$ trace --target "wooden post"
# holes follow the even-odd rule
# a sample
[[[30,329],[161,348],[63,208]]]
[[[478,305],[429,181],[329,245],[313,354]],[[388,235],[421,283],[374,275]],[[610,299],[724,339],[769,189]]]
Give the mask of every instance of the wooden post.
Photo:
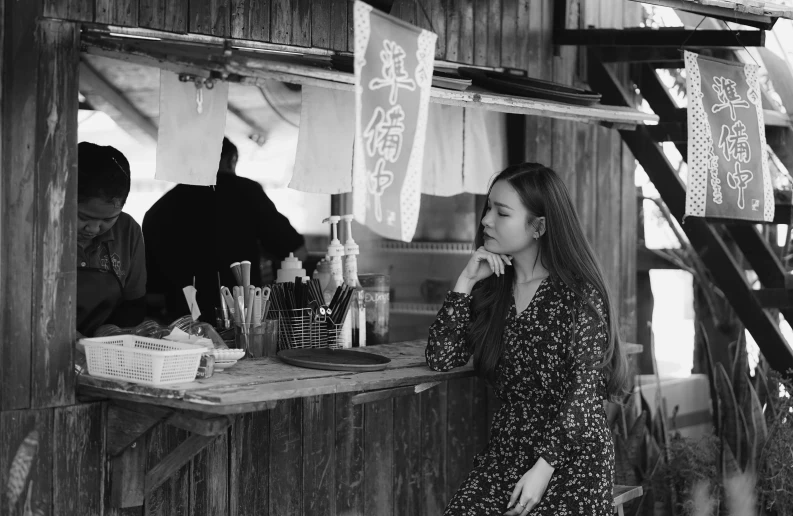
[[[41,19],[41,4],[37,2],[7,2],[4,32],[8,46],[4,49],[3,106],[1,133],[3,142],[0,226],[2,249],[0,272],[0,296],[4,301],[0,319],[0,409],[58,406],[74,403],[72,352],[75,327],[74,312],[75,294],[76,167],[79,29],[72,23]]]
[[[644,350],[638,358],[637,374],[654,374],[654,369],[651,343],[652,323],[652,316],[654,308],[654,297],[651,286],[649,270],[636,270],[636,294],[637,298],[636,323],[636,342],[644,346]],[[644,222],[645,220],[641,187],[636,187],[637,205],[637,235],[638,245],[643,248],[645,244]]]
[[[34,246],[33,241],[33,224],[35,187],[33,182],[35,157],[36,88],[38,77],[36,41],[36,19],[41,13],[41,6],[36,2],[6,2],[4,34],[5,43],[3,59],[4,74],[2,79],[3,103],[1,127],[4,153],[3,158],[0,190],[3,195],[0,228],[2,244],[0,259],[0,299],[4,300],[2,307],[0,349],[0,409],[5,410],[30,407],[32,346],[31,331],[32,290]]]
[[[33,283],[33,372],[31,405],[35,407],[60,406],[74,403],[73,345],[75,333],[77,190],[77,132],[79,49],[79,29],[76,24],[42,19],[38,29],[40,47],[36,126],[36,214],[34,230],[35,265]]]

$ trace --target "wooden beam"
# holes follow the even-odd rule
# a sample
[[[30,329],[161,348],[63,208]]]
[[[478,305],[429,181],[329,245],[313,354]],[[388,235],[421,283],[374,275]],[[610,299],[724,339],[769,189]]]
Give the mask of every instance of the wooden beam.
[[[737,23],[744,25],[766,30],[771,30],[778,18],[770,16],[738,11],[737,9],[733,9],[711,5],[707,5],[689,0],[641,0],[647,3],[662,6],[706,16],[712,18]]]
[[[216,438],[212,436],[192,435],[181,444],[145,475],[144,486],[144,498],[150,494],[191,459],[199,453]]]
[[[642,271],[655,270],[659,269],[664,270],[678,270],[682,267],[672,260],[667,258],[668,255],[678,256],[682,260],[682,249],[662,249],[656,250],[640,246],[637,250],[637,270]]]
[[[782,224],[791,225],[791,219],[793,216],[793,207],[789,204],[775,204],[775,212],[773,222],[775,224]]]
[[[784,128],[793,128],[793,122],[788,114],[773,110],[765,109],[763,111],[765,127]],[[660,118],[661,122],[677,122],[685,125],[687,122],[687,108],[670,107],[670,108],[659,109],[656,113]],[[651,64],[647,65],[651,67],[655,66]]]
[[[605,46],[600,49],[602,57],[602,61],[607,63],[618,62],[636,62],[651,63],[658,68],[684,68],[684,64],[683,55],[679,48],[667,47],[645,47],[633,46],[629,47],[621,46]],[[668,63],[668,67],[663,65]]]
[[[643,494],[643,488],[640,486],[634,486],[614,485],[613,490],[613,505],[617,506],[625,503],[633,499],[637,498]]]
[[[767,288],[754,291],[757,298],[763,308],[774,309],[793,308],[793,289],[787,288]]]
[[[197,434],[207,436],[214,436],[223,433],[231,422],[231,417],[226,415],[207,414],[193,411],[177,410],[150,404],[116,400],[108,405],[107,422],[107,453],[112,456],[119,455],[134,442],[145,436],[148,431],[161,422]]]
[[[161,412],[148,414],[129,406],[122,406],[117,403],[108,404],[107,415],[106,446],[107,454],[112,457],[120,454],[137,440],[143,437],[149,430],[155,426],[170,412],[162,409]]]
[[[766,139],[768,144],[774,152],[782,164],[786,167],[788,171],[793,171],[793,131],[786,128],[778,127],[766,127]]]
[[[723,48],[762,47],[765,43],[765,31],[692,30],[680,28],[648,29],[641,28],[637,29],[569,29],[553,32],[553,43],[557,45],[571,45],[593,47],[666,47],[678,49],[685,45],[685,48]]]
[[[661,122],[655,125],[648,126],[648,129],[655,139],[659,142],[671,142],[687,144],[688,140],[687,124],[684,122]]]
[[[766,127],[772,127],[793,128],[793,124],[789,114],[773,110],[766,109],[763,111],[764,115],[764,122]]]
[[[109,115],[123,128],[133,136],[139,139],[144,138],[157,141],[157,125],[140,111],[129,99],[126,95],[104,77],[89,63],[83,58],[80,64],[80,91],[92,105],[100,109],[109,104],[116,112],[107,109]]]
[[[793,368],[793,353],[775,321],[766,313],[753,293],[742,268],[738,265],[716,229],[704,219],[691,217],[683,224],[685,209],[685,187],[659,145],[653,139],[647,128],[639,126],[635,131],[620,131],[622,138],[639,161],[658,190],[667,206],[680,223],[687,235],[692,246],[699,254],[717,286],[721,289],[746,327],[752,334],[765,358],[781,373]],[[605,65],[599,61],[595,52],[589,52],[589,84],[603,95],[603,101],[618,105],[630,105],[629,97],[619,87],[619,81]]]
[[[189,431],[195,434],[211,437],[223,434],[232,422],[232,416],[227,415],[210,417],[204,417],[196,413],[189,413],[181,411],[176,411],[164,421],[172,426]]]
[[[651,126],[647,126],[648,131],[655,141],[660,142],[675,142],[686,143],[688,138],[687,127],[685,123],[677,122],[660,122],[659,124]]]
[[[197,46],[175,41],[158,41],[132,40],[93,33],[89,34],[82,35],[82,46],[84,52],[172,70],[204,69],[204,75],[210,72],[223,75],[242,84],[259,85],[264,81],[277,80],[297,84],[349,91],[354,90],[354,74],[327,69],[326,63],[309,56],[298,57],[250,52],[235,49],[231,56],[224,56],[222,47]],[[475,89],[460,91],[432,88],[430,94],[430,102],[448,105],[479,108],[502,112],[562,119],[588,123],[599,123],[626,128],[640,124],[657,122],[657,116],[632,109],[604,105],[582,106],[501,94]]]
[[[351,404],[356,405],[389,399],[402,396],[417,394],[431,388],[435,387],[442,382],[428,382],[413,386],[409,386],[390,389],[385,389],[358,394],[351,397]]]
[[[124,508],[137,507],[144,504],[144,487],[147,456],[146,444],[147,438],[141,437],[124,449],[120,455],[110,458],[110,507]]]

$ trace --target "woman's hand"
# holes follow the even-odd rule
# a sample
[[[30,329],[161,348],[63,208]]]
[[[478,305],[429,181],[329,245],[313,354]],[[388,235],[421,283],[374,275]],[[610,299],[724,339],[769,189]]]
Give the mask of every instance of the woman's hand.
[[[527,472],[521,478],[516,485],[510,498],[505,516],[526,516],[540,501],[546,490],[554,469],[544,459],[540,458],[534,466]]]
[[[482,246],[475,251],[459,278],[455,291],[469,293],[475,284],[480,281],[489,277],[493,274],[499,276],[504,273],[506,266],[512,266],[511,259],[508,255],[495,254],[488,251]]]

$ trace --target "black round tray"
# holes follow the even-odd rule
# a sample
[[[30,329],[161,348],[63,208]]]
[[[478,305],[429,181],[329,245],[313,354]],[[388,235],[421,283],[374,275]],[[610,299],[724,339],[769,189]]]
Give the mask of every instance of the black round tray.
[[[371,353],[341,349],[319,348],[301,348],[295,349],[282,350],[277,353],[277,357],[286,363],[295,366],[316,369],[338,371],[352,371],[356,372],[375,371],[384,369],[391,360],[385,357]]]
[[[471,79],[475,85],[494,92],[518,96],[543,99],[578,105],[593,105],[599,103],[602,95],[591,91],[559,84],[554,82],[531,78],[500,72],[490,71],[466,67],[459,67],[458,71],[460,75]]]

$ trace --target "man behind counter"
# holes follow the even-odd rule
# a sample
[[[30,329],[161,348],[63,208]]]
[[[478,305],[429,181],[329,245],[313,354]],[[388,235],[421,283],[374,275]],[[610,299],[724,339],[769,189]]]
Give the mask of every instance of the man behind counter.
[[[130,190],[130,166],[123,154],[113,147],[81,142],[78,147],[77,298],[77,325],[78,337],[91,336],[100,325],[108,323],[123,327],[135,326],[143,321],[145,313],[145,288],[146,284],[145,253],[140,226],[127,213],[121,212]]]
[[[251,285],[263,286],[259,266],[262,255],[279,261],[293,251],[300,259],[305,259],[304,239],[291,225],[286,217],[280,214],[259,183],[236,175],[237,147],[224,137],[215,187],[178,185],[168,192],[149,209],[144,218],[143,231],[146,243],[146,261],[148,273],[147,296],[150,315],[166,323],[190,312],[181,289],[195,282],[198,303],[204,321],[214,322],[214,308],[219,305],[218,272],[223,285],[230,288],[236,284],[229,267],[232,263],[247,260],[251,262]]]

